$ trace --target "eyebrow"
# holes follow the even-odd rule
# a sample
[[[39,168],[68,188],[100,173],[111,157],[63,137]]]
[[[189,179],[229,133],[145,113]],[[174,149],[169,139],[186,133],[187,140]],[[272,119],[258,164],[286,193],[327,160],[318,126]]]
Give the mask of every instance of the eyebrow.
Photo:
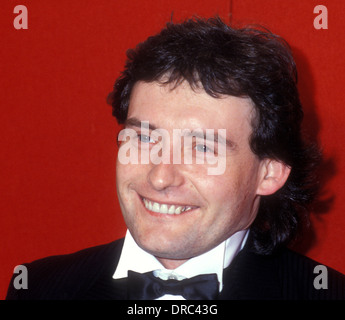
[[[148,129],[153,131],[154,130],[159,130],[158,127],[152,124],[147,120],[143,121],[135,117],[131,117],[126,120],[124,124],[125,127],[129,126],[130,127],[136,127],[141,128],[142,126],[142,122],[145,122],[145,125],[149,124],[148,125]],[[207,135],[204,129],[201,130],[203,131],[195,130],[185,129],[181,129],[183,134],[182,136],[187,137],[193,136],[199,138],[207,140]],[[222,143],[225,139],[225,145],[230,149],[235,149],[237,146],[237,144],[231,140],[219,136],[217,132],[214,132],[214,137],[213,141],[217,143],[219,142]],[[217,130],[215,129],[211,129],[215,131]],[[187,131],[188,130],[188,132],[184,132]],[[208,140],[211,141],[211,139]]]
[[[137,119],[139,118],[133,117],[126,120],[124,124],[125,127],[129,126],[132,127],[136,127],[140,128],[142,127],[142,123],[145,122],[145,129],[148,122],[148,129],[153,130],[159,129],[154,125],[150,124],[148,120],[144,120],[144,121]]]
[[[222,143],[225,141],[226,148],[227,147],[231,149],[235,149],[237,146],[237,144],[230,140],[223,137],[219,136],[217,132],[214,132],[213,135],[213,139],[207,139],[208,137],[207,133],[205,131],[193,130],[191,132],[190,131],[183,135],[185,137],[194,137],[206,140],[213,141],[216,143]],[[215,129],[211,129],[215,131],[217,130]]]

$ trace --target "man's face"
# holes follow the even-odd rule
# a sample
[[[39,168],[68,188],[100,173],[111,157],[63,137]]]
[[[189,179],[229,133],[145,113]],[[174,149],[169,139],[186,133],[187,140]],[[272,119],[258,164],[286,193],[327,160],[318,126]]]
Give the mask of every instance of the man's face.
[[[218,160],[226,162],[225,173],[218,175],[210,175],[208,169],[211,165],[206,161],[202,164],[196,163],[195,158],[204,156],[208,152],[212,152],[208,147],[193,142],[193,164],[182,163],[173,164],[174,141],[170,138],[171,159],[170,163],[126,164],[117,161],[117,188],[119,201],[126,224],[138,245],[158,258],[162,263],[167,265],[173,260],[178,264],[213,248],[236,232],[248,228],[256,216],[259,204],[258,189],[263,178],[263,164],[250,150],[249,139],[253,129],[251,125],[255,112],[250,99],[228,96],[217,99],[210,96],[203,90],[193,91],[185,81],[174,89],[168,85],[161,85],[156,82],[150,83],[138,82],[132,91],[129,108],[126,127],[134,130],[138,133],[139,160],[141,152],[145,152],[158,143],[153,137],[141,136],[139,121],[148,121],[151,126],[158,129],[165,129],[172,138],[174,129],[188,129],[192,131],[196,129],[213,129],[216,134],[219,129],[226,129],[226,142],[225,154],[220,155]],[[119,147],[121,148],[129,142],[125,142]]]

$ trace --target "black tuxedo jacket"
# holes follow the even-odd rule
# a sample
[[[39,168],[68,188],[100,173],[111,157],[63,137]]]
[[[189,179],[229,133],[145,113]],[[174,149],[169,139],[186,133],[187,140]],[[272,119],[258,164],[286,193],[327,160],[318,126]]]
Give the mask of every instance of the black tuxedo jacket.
[[[314,289],[314,279],[319,275],[314,272],[314,268],[318,263],[308,258],[287,249],[282,249],[274,255],[268,256],[257,255],[251,251],[250,242],[247,241],[245,248],[237,255],[231,264],[224,272],[224,287],[219,297],[222,300],[312,300],[335,299],[345,300],[345,276],[327,267],[328,289]],[[14,275],[9,286],[7,300],[103,300],[107,299],[120,300],[127,300],[127,279],[113,280],[112,276],[119,260],[123,244],[123,239],[108,244],[90,248],[71,254],[50,257],[35,261],[26,265],[28,269],[28,289],[15,289],[13,285]]]

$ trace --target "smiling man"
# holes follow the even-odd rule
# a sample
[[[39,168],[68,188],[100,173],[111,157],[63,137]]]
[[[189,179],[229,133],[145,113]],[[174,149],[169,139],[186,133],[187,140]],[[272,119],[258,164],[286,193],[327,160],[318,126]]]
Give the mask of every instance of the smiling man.
[[[30,279],[28,290],[16,290],[10,285],[8,299],[266,299],[345,299],[344,276],[328,267],[322,280],[327,283],[315,283],[317,263],[287,249],[306,217],[306,208],[316,194],[314,169],[319,157],[318,147],[305,143],[301,134],[302,110],[297,89],[295,64],[288,47],[282,39],[268,32],[255,29],[232,29],[219,18],[209,19],[191,19],[179,24],[169,23],[165,29],[128,52],[128,59],[122,75],[116,82],[109,99],[118,122],[124,126],[119,135],[119,154],[116,166],[116,178],[118,198],[128,230],[125,238],[103,246],[87,249],[70,255],[47,258],[27,265]]]
[[[194,161],[190,164],[175,164],[171,153],[171,162],[156,164],[125,164],[117,163],[117,187],[120,204],[128,228],[138,245],[146,251],[153,255],[168,269],[174,269],[189,259],[200,255],[214,248],[237,232],[247,230],[255,218],[258,210],[260,195],[272,194],[283,185],[291,169],[282,163],[271,159],[260,160],[251,150],[249,143],[255,111],[251,99],[228,96],[213,98],[202,89],[192,89],[186,81],[175,88],[155,82],[148,83],[139,81],[133,89],[130,100],[126,126],[137,131],[137,135],[141,136],[141,127],[130,124],[147,120],[158,128],[163,128],[172,136],[173,130],[177,128],[193,130],[199,128],[225,129],[227,136],[223,138],[229,141],[225,154],[221,156],[226,164],[225,173],[218,175],[209,175],[208,170],[210,163],[198,164]],[[211,151],[200,147],[201,140],[191,146],[193,159]],[[138,146],[139,152],[145,152],[160,141],[153,139],[143,142],[141,138]],[[202,146],[208,147],[206,140]]]

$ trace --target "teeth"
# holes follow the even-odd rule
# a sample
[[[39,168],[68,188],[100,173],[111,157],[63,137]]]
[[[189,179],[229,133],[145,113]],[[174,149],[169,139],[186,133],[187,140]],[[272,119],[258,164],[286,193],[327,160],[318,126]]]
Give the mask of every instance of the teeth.
[[[180,214],[181,213],[183,208],[179,206],[179,208],[178,206],[175,210],[175,214]]]
[[[175,205],[171,205],[168,211],[169,214],[174,214],[175,212]]]
[[[182,206],[174,205],[162,204],[148,200],[144,198],[143,197],[143,201],[146,208],[151,211],[164,214],[180,214],[181,212],[185,212],[190,210],[193,208],[190,206]]]
[[[168,213],[168,206],[166,204],[162,204],[160,207],[160,210],[158,210],[162,213]]]

